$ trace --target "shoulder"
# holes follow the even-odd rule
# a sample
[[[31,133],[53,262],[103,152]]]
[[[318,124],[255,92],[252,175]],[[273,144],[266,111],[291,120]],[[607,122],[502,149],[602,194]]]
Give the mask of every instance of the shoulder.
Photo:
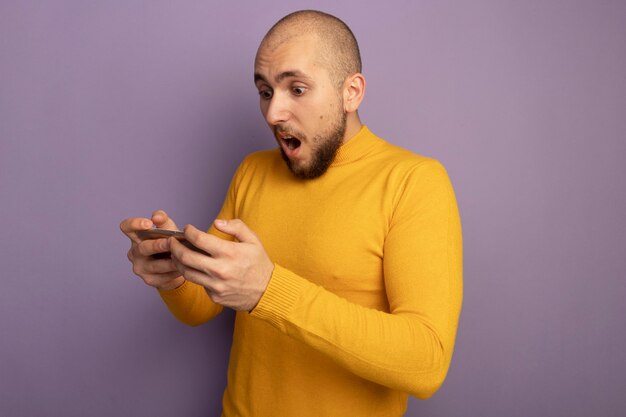
[[[438,177],[442,179],[447,178],[447,173],[445,168],[441,162],[434,158],[416,153],[386,141],[385,139],[377,138],[378,141],[375,154],[372,159],[377,168],[394,178],[403,182],[410,178],[423,177],[430,177],[434,178]]]
[[[250,153],[243,159],[242,164],[243,165],[257,166],[258,165],[265,165],[281,159],[280,153],[278,149],[267,149]]]
[[[253,174],[262,171],[270,170],[274,169],[276,165],[281,163],[282,160],[279,149],[270,149],[268,150],[261,150],[248,154],[241,162],[236,172],[236,176],[243,176]]]
[[[446,169],[438,159],[420,154],[393,144],[375,135],[373,139],[375,145],[369,155],[367,169],[372,176],[376,176],[381,179],[395,206],[404,201],[410,206],[416,207],[429,199],[444,200],[454,200],[454,191]]]

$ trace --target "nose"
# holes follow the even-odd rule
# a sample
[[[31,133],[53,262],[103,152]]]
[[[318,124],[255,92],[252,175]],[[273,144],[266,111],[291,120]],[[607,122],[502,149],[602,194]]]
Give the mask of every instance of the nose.
[[[272,126],[287,122],[290,116],[289,106],[287,98],[283,97],[279,94],[275,93],[272,97],[267,103],[265,111],[265,117],[268,124]]]

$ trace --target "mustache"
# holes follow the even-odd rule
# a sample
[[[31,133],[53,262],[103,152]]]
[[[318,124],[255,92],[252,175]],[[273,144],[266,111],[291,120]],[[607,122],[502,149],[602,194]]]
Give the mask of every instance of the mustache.
[[[273,130],[276,137],[280,135],[285,136],[285,135],[292,136],[301,140],[306,139],[306,135],[303,134],[288,126],[280,125],[275,125],[277,126],[273,126]]]

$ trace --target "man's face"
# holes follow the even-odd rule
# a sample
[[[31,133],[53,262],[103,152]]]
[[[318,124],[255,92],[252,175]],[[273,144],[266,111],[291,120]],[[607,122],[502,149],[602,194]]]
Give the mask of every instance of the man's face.
[[[331,81],[329,73],[319,59],[317,38],[313,36],[296,36],[276,46],[261,45],[256,57],[255,68],[255,83],[260,95],[260,104],[261,110],[279,145],[283,158],[292,172],[300,178],[315,178],[323,174],[332,162],[337,151],[343,142],[346,128],[346,115],[340,90]]]

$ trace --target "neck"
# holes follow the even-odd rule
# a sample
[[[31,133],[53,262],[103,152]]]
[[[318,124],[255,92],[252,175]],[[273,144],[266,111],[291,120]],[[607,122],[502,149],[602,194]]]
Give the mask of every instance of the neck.
[[[346,129],[343,140],[344,144],[357,134],[362,128],[362,124],[359,117],[357,112],[353,112],[348,114],[346,122]]]

